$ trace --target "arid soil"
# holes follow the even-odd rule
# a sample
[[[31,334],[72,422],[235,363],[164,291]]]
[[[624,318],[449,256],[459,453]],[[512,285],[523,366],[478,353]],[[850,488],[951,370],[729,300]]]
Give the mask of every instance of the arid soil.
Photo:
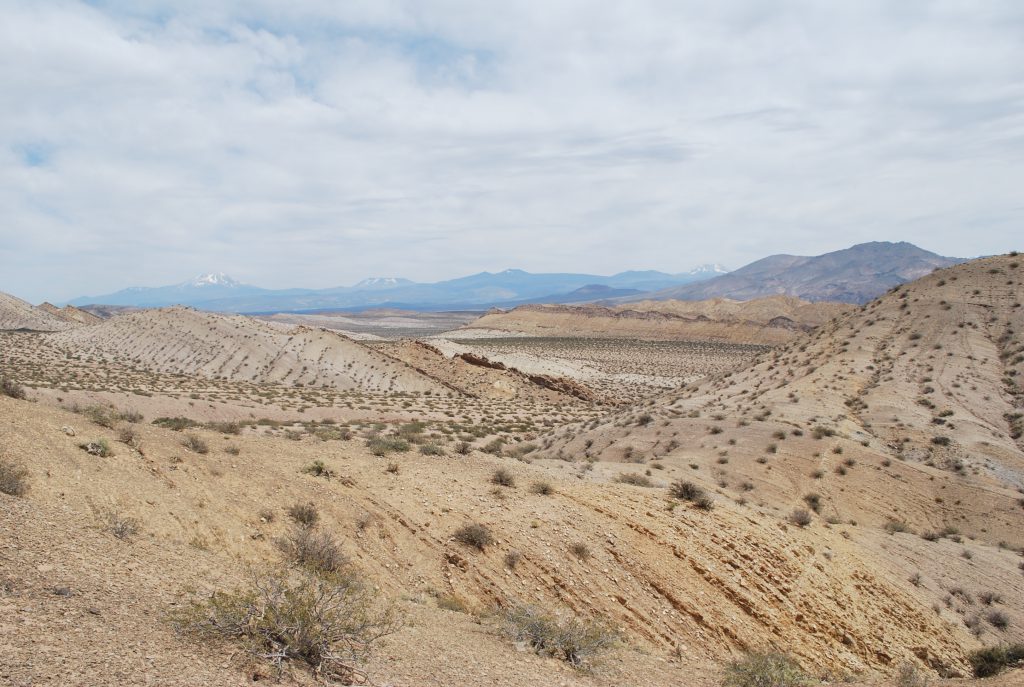
[[[1024,639],[1024,447],[1021,436],[1024,296],[1018,257],[1002,255],[939,271],[773,348],[729,343],[559,336],[356,342],[332,332],[174,308],[121,314],[105,322],[56,333],[0,332],[0,374],[24,386],[25,400],[0,395],[0,462],[25,468],[27,492],[0,496],[0,682],[16,685],[240,685],[277,679],[269,665],[229,639],[211,641],[177,629],[176,613],[217,593],[243,588],[264,571],[289,564],[279,542],[293,529],[287,508],[311,502],[321,515],[316,530],[335,537],[354,570],[403,618],[400,629],[380,642],[363,668],[379,685],[721,685],[724,665],[750,651],[785,650],[812,676],[830,683],[889,684],[909,665],[933,685],[1018,686],[1024,679],[1021,669],[984,681],[970,680],[969,651]],[[499,612],[524,602],[606,629],[618,642],[584,670],[518,646],[500,629]],[[460,526],[482,524],[493,539],[478,549],[455,538]],[[281,680],[313,685],[310,670],[296,665]]]

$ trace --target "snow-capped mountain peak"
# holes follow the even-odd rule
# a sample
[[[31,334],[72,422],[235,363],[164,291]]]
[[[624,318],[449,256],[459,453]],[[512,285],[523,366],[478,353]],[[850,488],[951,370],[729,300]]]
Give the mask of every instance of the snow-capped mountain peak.
[[[225,273],[219,272],[213,273],[200,274],[185,284],[185,286],[199,287],[210,286],[235,287],[241,284]]]
[[[725,274],[731,271],[719,264],[704,264],[698,266],[690,271],[689,274],[695,275],[700,274]]]
[[[384,289],[412,284],[412,282],[404,278],[386,277],[370,277],[359,282],[352,288],[359,289]]]

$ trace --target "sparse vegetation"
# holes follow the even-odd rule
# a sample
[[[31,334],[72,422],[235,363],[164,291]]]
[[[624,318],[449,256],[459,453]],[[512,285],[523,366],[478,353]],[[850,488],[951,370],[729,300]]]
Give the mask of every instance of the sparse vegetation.
[[[201,636],[225,638],[241,642],[253,655],[271,662],[280,674],[289,663],[304,663],[319,677],[344,684],[365,683],[368,677],[361,667],[375,642],[399,628],[396,615],[390,607],[380,602],[376,594],[351,571],[326,576],[281,572],[255,578],[251,588],[229,593],[220,592],[176,615],[175,621],[180,630]]]
[[[621,473],[614,478],[614,482],[643,487],[652,487],[653,483],[650,478],[645,475],[637,473]]]
[[[714,505],[714,501],[710,495],[701,487],[692,482],[682,480],[678,480],[669,487],[669,494],[674,498],[692,503],[702,510],[711,510]]]
[[[618,634],[603,625],[584,621],[577,618],[560,619],[532,605],[516,605],[502,612],[500,618],[503,632],[515,642],[524,644],[540,655],[556,657],[567,662],[578,669],[590,664],[596,655],[614,645],[618,640]]]
[[[26,400],[26,393],[23,386],[12,379],[5,377],[0,377],[0,394],[19,400]]]
[[[531,484],[529,491],[533,494],[547,496],[552,495],[556,492],[554,488],[548,481],[536,481]]]
[[[303,527],[310,528],[316,525],[319,520],[319,512],[315,505],[311,503],[297,503],[287,508],[287,513],[294,522]]]
[[[310,526],[299,523],[277,542],[279,548],[290,561],[316,573],[335,573],[349,563],[338,543],[330,533],[317,530]]]
[[[505,487],[511,488],[515,486],[515,479],[513,474],[508,470],[504,468],[499,468],[494,471],[490,481],[494,484]]]
[[[481,524],[475,523],[471,523],[463,526],[454,532],[454,536],[455,540],[465,545],[483,552],[487,547],[493,543],[493,536],[488,528]]]
[[[770,652],[768,653],[751,653],[741,659],[729,663],[725,672],[724,687],[798,687],[811,684],[812,681],[792,658],[784,654]]]
[[[22,466],[0,456],[0,492],[12,496],[20,497],[25,495],[28,491],[29,487],[28,478],[28,470]]]
[[[987,647],[971,652],[968,656],[975,677],[984,678],[993,676],[1012,666],[1024,661],[1024,644],[1013,644]]]
[[[209,452],[209,446],[202,438],[194,434],[188,434],[181,440],[181,445],[188,450],[198,454],[204,455]]]

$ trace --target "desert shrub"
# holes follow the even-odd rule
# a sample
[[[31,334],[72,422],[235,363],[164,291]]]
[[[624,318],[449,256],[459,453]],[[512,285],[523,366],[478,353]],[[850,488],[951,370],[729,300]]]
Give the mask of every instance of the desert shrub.
[[[81,443],[79,447],[91,455],[102,457],[108,457],[114,454],[113,453],[108,442],[104,439],[99,439],[94,441]]]
[[[132,427],[128,425],[122,425],[117,432],[117,440],[138,451],[141,447],[141,438],[137,431]]]
[[[302,469],[303,473],[318,477],[323,477],[328,479],[334,476],[334,472],[327,467],[323,461],[319,459],[315,459],[313,462]]]
[[[615,482],[620,483],[643,487],[652,487],[653,484],[649,477],[638,473],[623,473],[618,475],[614,479]]]
[[[457,454],[462,455],[468,455],[472,450],[472,445],[465,441],[461,441],[456,444],[455,450]]]
[[[395,461],[390,461],[387,465],[385,469],[388,474],[398,474],[400,470],[400,464]]]
[[[704,510],[712,510],[714,502],[710,495],[701,487],[691,482],[683,480],[678,480],[669,487],[669,494],[674,498],[690,502]]]
[[[212,431],[223,434],[236,435],[241,434],[242,428],[241,424],[237,422],[206,422],[206,427]]]
[[[795,687],[810,684],[811,680],[791,657],[778,653],[771,652],[767,653],[752,653],[727,665],[723,685],[727,687]]]
[[[187,449],[198,454],[206,454],[209,452],[209,448],[206,442],[200,437],[194,434],[188,434],[181,440],[181,445]]]
[[[310,527],[299,524],[291,529],[286,535],[277,542],[279,548],[290,561],[316,573],[332,573],[340,570],[349,563],[338,543],[330,533],[318,531]]]
[[[405,452],[410,449],[410,445],[408,441],[400,437],[382,437],[378,436],[367,439],[367,447],[373,455],[381,457],[394,452]]]
[[[476,523],[471,523],[463,526],[456,530],[454,534],[455,540],[467,546],[483,551],[494,541],[493,536],[488,528],[484,525]]]
[[[522,553],[517,550],[512,550],[504,555],[504,565],[511,570],[514,570],[522,558]]]
[[[804,509],[794,509],[788,518],[790,523],[800,527],[805,527],[811,524],[812,518],[810,512]]]
[[[830,437],[835,436],[836,432],[832,429],[824,426],[819,425],[812,428],[812,435],[816,440],[820,440],[826,437]]]
[[[419,449],[420,454],[427,456],[433,456],[444,455],[444,451],[443,447],[436,443],[432,442],[428,442],[421,445]]]
[[[548,481],[536,481],[531,484],[529,491],[534,494],[539,495],[548,496],[556,493],[554,488]]]
[[[821,495],[811,492],[804,495],[803,500],[809,507],[812,510],[816,513],[820,513],[821,507]]]
[[[896,520],[888,520],[884,526],[884,529],[891,534],[897,533],[908,532],[911,530],[905,522]]]
[[[279,572],[256,578],[251,588],[229,593],[217,592],[210,599],[198,602],[173,617],[179,630],[203,637],[221,637],[241,642],[254,655],[272,662],[280,674],[289,663],[306,664],[321,678],[347,684],[364,684],[369,678],[360,667],[367,657],[374,642],[398,629],[398,622],[392,608],[380,603],[374,591],[352,572],[327,576]]]
[[[1009,625],[1009,617],[1001,611],[993,610],[988,613],[985,617],[992,626],[1000,630],[1005,630]]]
[[[198,423],[188,418],[182,417],[161,417],[152,421],[152,424],[164,428],[176,431],[180,431],[198,426]]]
[[[240,455],[241,450],[238,446],[234,445],[230,445],[225,447],[224,451],[229,455],[236,456]]]
[[[319,520],[319,512],[316,506],[311,503],[296,503],[289,507],[286,512],[292,519],[295,523],[304,527],[310,528],[316,525]]]
[[[513,474],[509,470],[502,468],[494,470],[490,481],[494,484],[505,487],[515,487],[515,479]]]
[[[559,658],[578,668],[586,666],[596,654],[614,645],[619,638],[614,631],[600,624],[592,623],[575,618],[562,620],[533,605],[518,605],[505,610],[500,617],[503,632],[515,642],[525,644],[539,654]]]
[[[24,496],[27,492],[29,487],[28,480],[28,471],[22,466],[4,458],[0,458],[0,492],[12,496]]]
[[[591,556],[591,552],[588,546],[582,542],[576,542],[570,545],[569,550],[575,557],[582,561],[588,560]]]
[[[987,647],[971,652],[968,656],[975,677],[982,678],[994,676],[1003,670],[1024,660],[1024,644],[1013,644]]]
[[[117,538],[122,540],[126,540],[138,534],[140,530],[140,524],[138,520],[134,518],[126,516],[116,511],[109,511],[104,517],[107,530]]]
[[[23,386],[11,379],[6,377],[0,377],[0,393],[11,398],[19,400],[26,400],[26,393]]]
[[[898,667],[895,679],[896,687],[928,687],[928,679],[918,671],[917,666],[909,661],[904,661]]]

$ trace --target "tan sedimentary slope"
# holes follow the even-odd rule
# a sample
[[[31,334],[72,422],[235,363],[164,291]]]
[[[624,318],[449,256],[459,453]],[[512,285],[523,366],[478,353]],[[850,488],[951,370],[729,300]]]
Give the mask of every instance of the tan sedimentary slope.
[[[63,308],[59,308],[47,302],[38,305],[38,309],[43,310],[60,319],[73,324],[80,324],[84,325],[97,324],[103,321],[102,318],[90,312],[83,310],[69,304]]]
[[[205,313],[182,307],[126,313],[94,326],[63,332],[53,337],[54,344],[76,354],[129,363],[145,369],[225,379],[372,391],[452,393],[450,389],[401,362],[386,356],[333,332],[299,327],[293,329],[244,317]]]
[[[115,441],[115,433],[55,408],[0,397],[0,436],[5,454],[26,464],[32,488],[23,501],[0,494],[0,528],[7,543],[0,570],[11,592],[0,594],[0,641],[5,647],[5,674],[16,683],[46,678],[67,684],[124,684],[131,670],[142,671],[152,684],[230,684],[231,673],[243,677],[233,647],[201,644],[172,634],[163,618],[177,604],[243,583],[248,568],[281,560],[273,541],[287,530],[286,506],[311,501],[321,510],[322,528],[335,534],[357,566],[413,620],[377,655],[373,677],[381,684],[717,685],[715,666],[746,649],[779,646],[794,653],[814,673],[880,675],[904,660],[956,674],[966,669],[963,648],[974,642],[968,633],[928,607],[923,592],[887,575],[879,539],[862,527],[785,528],[772,513],[723,500],[709,513],[686,504],[670,509],[663,490],[579,480],[566,462],[532,465],[488,455],[401,456],[398,472],[385,472],[385,460],[369,455],[360,442],[290,441],[252,434],[228,438],[196,429],[212,448],[205,456],[184,450],[179,433],[138,425],[142,454]],[[435,608],[435,596],[455,595],[473,609],[521,601],[611,623],[626,643],[597,674],[573,673],[557,661],[518,652],[487,623]],[[496,542],[481,553],[454,542],[452,532],[473,520],[491,528]],[[141,534],[135,541],[119,542],[105,530],[103,516],[111,511],[140,520]],[[78,449],[78,441],[101,438],[109,440],[116,455],[99,459]],[[498,465],[511,471],[519,484],[494,496],[490,475]],[[301,472],[315,459],[347,479],[324,479]],[[536,478],[550,481],[556,493],[544,497],[525,488]],[[513,570],[505,566],[506,555],[515,550],[523,556]],[[590,549],[585,561],[569,552],[574,543]]]
[[[16,330],[20,329],[40,331],[59,331],[67,329],[71,326],[68,322],[9,294],[0,292],[0,330]]]
[[[724,299],[694,302],[676,301],[647,301],[611,308],[596,306],[536,305],[521,306],[510,311],[488,313],[459,331],[485,330],[542,336],[623,337],[652,340],[669,339],[699,340],[754,344],[776,344],[785,342],[841,313],[849,310],[850,306],[832,303],[812,303],[781,296],[743,302]],[[457,339],[458,331],[448,335]]]
[[[951,621],[965,623],[981,617],[978,628],[986,642],[1024,639],[1024,592],[1018,551],[1024,550],[1024,444],[1022,440],[1024,349],[1024,269],[1016,256],[1000,256],[951,267],[904,286],[798,340],[763,355],[760,361],[745,370],[717,376],[591,425],[568,427],[546,438],[544,456],[621,462],[658,460],[724,495],[773,510],[783,519],[816,495],[820,514],[813,517],[812,529],[833,522],[857,522],[857,530],[907,529],[918,534],[885,535],[894,569],[921,575],[936,604],[958,611]],[[1002,591],[1011,629],[1004,631],[984,622],[987,610],[976,602],[957,601],[956,586],[976,592],[990,587]],[[953,539],[942,539],[919,550],[922,537],[946,530]],[[986,556],[986,564],[962,564],[968,556]]]
[[[489,399],[516,399],[554,402],[601,401],[599,395],[584,384],[564,376],[540,373],[530,374],[472,351],[460,351],[447,355],[439,348],[431,343],[408,340],[380,346],[388,354],[473,397]]]

